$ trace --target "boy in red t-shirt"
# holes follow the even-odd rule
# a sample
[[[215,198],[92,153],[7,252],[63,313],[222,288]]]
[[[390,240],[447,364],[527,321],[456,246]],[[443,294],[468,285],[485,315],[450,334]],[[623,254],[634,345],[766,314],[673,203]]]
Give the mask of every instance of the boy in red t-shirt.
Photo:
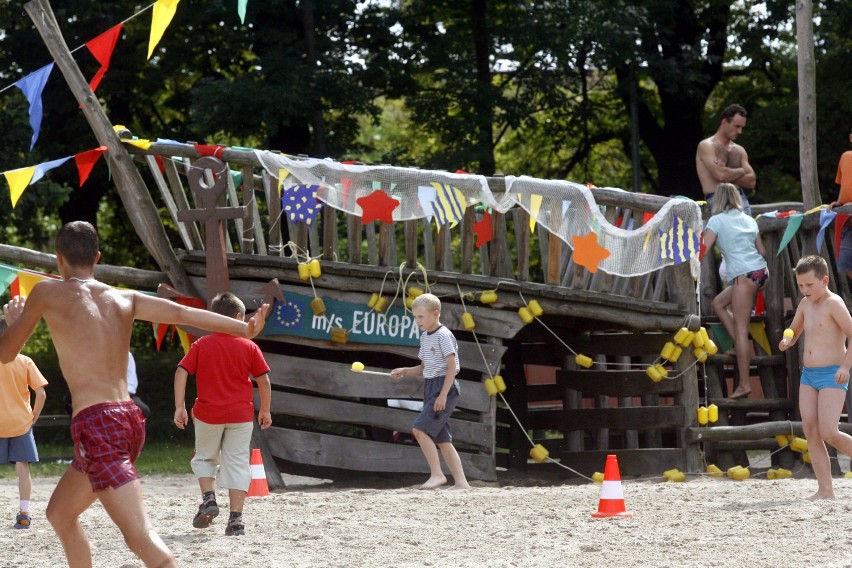
[[[268,375],[269,368],[258,346],[250,340],[220,333],[215,333],[195,341],[186,355],[180,362],[175,375],[175,412],[174,421],[178,428],[184,429],[189,421],[185,404],[185,393],[188,375],[195,375],[198,395],[192,410],[195,433],[195,452],[191,462],[193,471],[198,477],[203,501],[193,520],[194,528],[207,528],[219,512],[215,497],[215,485],[218,471],[219,486],[229,489],[230,517],[224,533],[229,536],[245,534],[245,530],[242,514],[245,498],[251,482],[250,447],[254,415],[252,376],[257,383],[261,406],[258,416],[260,427],[266,430],[271,424],[271,387]],[[242,321],[245,315],[245,305],[232,293],[222,293],[213,298],[210,311]]]

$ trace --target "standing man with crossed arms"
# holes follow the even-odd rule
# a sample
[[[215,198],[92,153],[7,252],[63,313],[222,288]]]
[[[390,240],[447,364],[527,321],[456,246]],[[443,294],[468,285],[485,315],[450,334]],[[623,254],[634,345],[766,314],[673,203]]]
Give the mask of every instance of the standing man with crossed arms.
[[[751,207],[744,190],[754,190],[756,183],[756,175],[749,163],[747,153],[743,147],[734,142],[742,132],[747,120],[747,111],[739,104],[731,104],[721,112],[719,125],[716,132],[710,137],[701,141],[698,145],[696,155],[696,169],[706,201],[711,205],[716,186],[721,183],[731,183],[739,187],[744,213],[751,216]]]

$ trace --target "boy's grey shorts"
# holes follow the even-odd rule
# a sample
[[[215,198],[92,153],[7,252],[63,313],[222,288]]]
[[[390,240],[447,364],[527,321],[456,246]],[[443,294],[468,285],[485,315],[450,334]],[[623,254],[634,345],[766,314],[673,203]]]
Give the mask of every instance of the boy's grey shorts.
[[[440,392],[444,382],[444,376],[424,380],[424,403],[420,413],[414,422],[413,427],[425,432],[438,444],[452,442],[452,437],[449,429],[448,422],[457,404],[459,396],[459,388],[458,381],[454,381],[454,385],[448,393],[446,407],[442,412],[434,412],[434,404]]]

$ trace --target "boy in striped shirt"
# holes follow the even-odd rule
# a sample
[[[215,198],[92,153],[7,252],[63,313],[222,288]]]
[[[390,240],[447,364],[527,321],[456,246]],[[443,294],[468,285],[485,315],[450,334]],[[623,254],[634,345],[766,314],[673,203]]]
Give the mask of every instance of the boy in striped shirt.
[[[460,369],[457,342],[451,331],[440,323],[441,301],[433,294],[424,294],[414,299],[412,311],[416,324],[421,331],[419,356],[421,363],[414,367],[402,367],[392,370],[390,375],[393,380],[398,380],[405,376],[424,376],[423,408],[413,424],[412,432],[421,447],[430,469],[430,478],[419,488],[426,490],[435,489],[447,483],[447,479],[442,472],[438,450],[439,448],[454,480],[454,489],[470,489],[464,473],[460,458],[453,445],[448,423],[459,397],[459,385],[455,378]]]

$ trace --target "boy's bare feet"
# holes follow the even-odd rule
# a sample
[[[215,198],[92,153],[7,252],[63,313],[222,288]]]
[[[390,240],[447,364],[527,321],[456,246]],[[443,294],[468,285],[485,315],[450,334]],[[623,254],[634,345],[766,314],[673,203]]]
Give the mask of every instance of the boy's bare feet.
[[[835,495],[833,491],[824,491],[820,490],[815,493],[807,498],[807,499],[812,501],[816,500],[829,499],[835,499]]]
[[[444,475],[437,477],[431,477],[418,489],[425,490],[432,490],[444,485],[448,482]]]
[[[455,491],[462,491],[471,490],[472,488],[470,485],[466,483],[462,485],[457,483],[452,488],[451,486],[450,490]]]
[[[752,390],[749,384],[742,383],[731,393],[730,398],[735,399],[747,397]]]

